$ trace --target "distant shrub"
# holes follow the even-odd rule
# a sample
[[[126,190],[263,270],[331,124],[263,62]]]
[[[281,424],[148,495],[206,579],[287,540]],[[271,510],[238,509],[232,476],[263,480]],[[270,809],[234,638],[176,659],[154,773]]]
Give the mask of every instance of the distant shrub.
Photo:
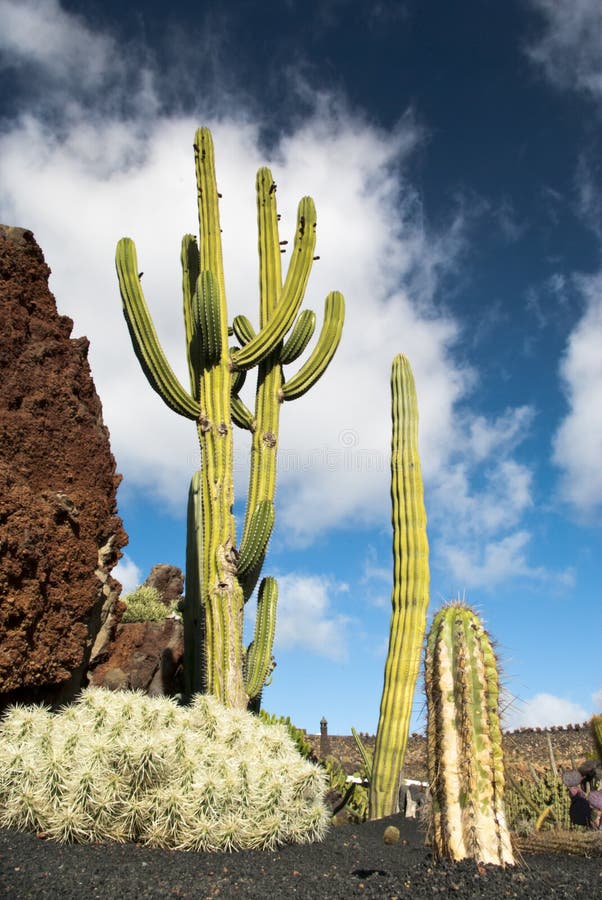
[[[121,599],[127,606],[121,620],[126,623],[147,621],[152,622],[158,622],[162,621],[177,610],[177,600],[169,605],[162,602],[159,592],[156,588],[145,585],[141,585]]]
[[[210,695],[197,695],[190,706],[180,707],[170,698],[146,696],[138,692],[111,692],[98,688],[87,688],[77,702],[54,714],[42,706],[12,707],[0,723],[0,826],[44,833],[60,842],[130,841],[157,847],[185,850],[224,851],[243,849],[273,849],[285,843],[306,843],[323,838],[330,817],[323,800],[326,789],[325,771],[301,758],[284,726],[265,724],[247,711],[228,709]]]

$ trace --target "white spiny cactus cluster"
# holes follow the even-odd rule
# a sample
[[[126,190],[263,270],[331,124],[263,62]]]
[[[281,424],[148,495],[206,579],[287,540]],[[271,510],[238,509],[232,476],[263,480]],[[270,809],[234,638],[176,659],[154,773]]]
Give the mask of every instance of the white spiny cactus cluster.
[[[246,711],[227,709],[211,696],[200,695],[186,708],[167,698],[151,698],[137,692],[111,692],[98,688],[87,688],[76,703],[55,714],[40,706],[12,706],[0,724],[0,826],[43,832],[60,842],[131,841],[158,847],[186,850],[219,851],[245,849],[272,849],[284,843],[304,843],[322,839],[328,826],[330,816],[323,802],[326,786],[325,771],[301,758],[284,726],[268,725]]]

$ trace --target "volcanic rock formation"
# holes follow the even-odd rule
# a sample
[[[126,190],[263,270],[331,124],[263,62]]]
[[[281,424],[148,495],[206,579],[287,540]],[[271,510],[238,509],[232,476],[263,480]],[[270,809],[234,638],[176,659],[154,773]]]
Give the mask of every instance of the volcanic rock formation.
[[[184,587],[184,577],[181,569],[175,566],[164,563],[160,563],[153,566],[149,575],[144,584],[157,590],[163,603],[169,606],[173,601],[177,599],[182,595]]]
[[[174,696],[183,692],[183,654],[184,650],[183,627],[181,619],[168,618],[160,622],[137,622],[119,623],[115,630],[115,635],[99,663],[89,674],[90,684],[112,690],[140,690],[153,696],[162,695]]]
[[[117,475],[99,400],[94,387],[87,358],[88,339],[70,339],[73,321],[59,314],[47,284],[50,271],[31,231],[0,225],[0,706],[17,700],[59,702],[70,699],[83,683],[86,669],[107,638],[120,585],[109,575],[128,540],[116,510]]]

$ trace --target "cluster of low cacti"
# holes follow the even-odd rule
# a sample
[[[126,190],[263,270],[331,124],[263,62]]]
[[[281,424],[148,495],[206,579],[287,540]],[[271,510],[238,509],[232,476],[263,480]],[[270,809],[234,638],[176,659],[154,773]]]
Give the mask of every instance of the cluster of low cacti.
[[[570,795],[561,778],[550,770],[536,780],[508,777],[506,784],[504,796],[508,825],[513,832],[525,834],[540,830],[544,823],[560,829],[570,829],[569,811],[570,803]]]
[[[315,329],[315,315],[310,310],[299,313],[314,257],[316,217],[313,201],[307,196],[300,201],[290,264],[283,283],[281,269],[282,242],[279,237],[275,182],[268,167],[259,170],[256,181],[258,226],[260,313],[257,333],[246,316],[237,316],[230,322],[227,310],[213,144],[209,130],[198,129],[194,144],[197,178],[200,245],[191,234],[183,237],[181,252],[183,299],[190,391],[180,385],[160,345],[141,287],[135,244],[128,237],[118,241],[116,263],[124,311],[134,349],[150,384],[173,411],[196,422],[201,454],[201,468],[192,478],[189,492],[186,567],[186,595],[183,613],[185,634],[185,679],[187,693],[209,692],[232,708],[257,707],[271,669],[277,598],[277,582],[267,577],[260,585],[254,638],[246,652],[242,645],[243,608],[258,581],[274,520],[274,502],[280,405],[305,393],[323,374],[338,347],[344,319],[344,298],[336,290],[326,297],[323,328],[311,353],[297,372],[285,380],[282,367],[293,362],[305,351]],[[233,511],[233,424],[252,433],[250,477],[246,514],[241,540],[237,544]],[[239,394],[248,370],[258,367],[254,413],[246,407]],[[238,345],[229,347],[229,334],[234,334]]]
[[[432,800],[432,835],[435,855],[453,859],[473,858],[479,862],[500,865],[513,864],[514,860],[504,808],[504,772],[501,730],[499,720],[499,683],[496,658],[489,637],[475,612],[460,602],[453,602],[435,614],[427,639],[425,674],[428,713],[427,728],[428,775]]]
[[[181,615],[178,611],[178,601],[167,604],[162,601],[159,591],[154,587],[146,585],[140,585],[132,592],[121,598],[126,607],[120,620],[125,623],[138,622],[159,622],[164,620],[170,615]]]
[[[356,824],[366,821],[368,817],[369,805],[369,787],[365,779],[365,773],[361,771],[353,772],[350,778],[341,764],[334,757],[330,756],[322,760],[321,763],[325,769],[327,776],[329,788],[337,793],[341,798],[339,805],[335,806],[334,813],[344,812],[346,821]]]
[[[287,842],[306,843],[323,837],[330,818],[323,799],[326,788],[325,771],[300,757],[284,726],[265,724],[247,711],[227,709],[213,697],[198,695],[188,707],[180,707],[167,698],[150,698],[135,692],[111,692],[89,687],[76,703],[55,714],[40,706],[10,708],[0,725],[0,822],[1,826],[36,831],[62,842],[133,841],[157,847],[198,850],[272,849]]]
[[[393,360],[391,380],[392,406],[391,488],[392,506],[394,573],[391,626],[374,756],[371,764],[369,814],[372,820],[398,812],[399,781],[407,744],[414,692],[419,670],[429,596],[429,567],[426,519],[418,444],[418,408],[414,380],[410,365],[405,356],[399,355]]]

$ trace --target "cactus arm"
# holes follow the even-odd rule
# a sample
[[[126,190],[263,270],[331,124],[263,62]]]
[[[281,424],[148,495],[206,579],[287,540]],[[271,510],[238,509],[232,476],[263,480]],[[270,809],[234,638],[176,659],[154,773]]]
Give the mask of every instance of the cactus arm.
[[[275,632],[278,590],[277,583],[274,578],[264,578],[259,589],[256,620],[253,640],[247,649],[245,669],[245,688],[251,700],[260,693],[266,681],[272,666],[272,650]]]
[[[200,337],[194,321],[193,301],[199,274],[199,253],[196,240],[193,235],[188,234],[183,237],[181,247],[182,289],[183,297],[183,311],[185,328],[186,350],[192,395],[198,402],[200,387],[200,380],[202,372],[202,357]]]
[[[237,315],[233,321],[233,332],[236,337],[242,346],[246,345],[251,340],[257,335],[249,319],[243,315]]]
[[[257,364],[273,351],[291,327],[302,303],[312,264],[315,245],[316,216],[313,201],[308,197],[303,197],[299,204],[297,218],[297,228],[292,257],[287,273],[281,296],[275,296],[273,302],[277,301],[277,307],[252,340],[233,355],[234,365],[239,368],[248,368]],[[277,268],[274,264],[265,265],[261,263],[260,284],[268,286],[276,277]],[[260,236],[260,256],[262,245],[273,244],[275,230],[265,227],[269,212],[265,216],[258,216],[260,229],[264,229],[265,239],[263,243]],[[271,190],[271,195],[274,209],[275,207],[275,191]],[[264,195],[265,180],[260,186]],[[264,168],[260,173],[270,171]],[[258,175],[258,190],[260,179]]]
[[[247,374],[245,370],[241,370],[239,371],[233,372],[232,376],[231,391],[231,395],[238,395],[244,384],[246,380],[246,374]]]
[[[308,359],[298,372],[282,386],[281,395],[283,400],[293,400],[306,393],[324,373],[336,351],[339,344],[342,332],[344,319],[344,298],[339,292],[333,292],[326,297],[325,305],[324,322],[316,346]]]
[[[191,480],[188,497],[186,555],[186,590],[183,611],[184,637],[184,663],[185,695],[189,697],[203,690],[206,681],[203,654],[205,615],[202,592],[203,582],[202,564],[203,560],[202,543],[203,530],[202,525],[202,510],[200,493],[201,471],[196,471]]]
[[[300,314],[293,328],[282,349],[280,356],[280,360],[281,364],[289,364],[294,361],[303,353],[312,337],[315,329],[316,319],[315,313],[311,310],[304,310]]]
[[[422,480],[418,450],[418,409],[414,380],[408,360],[401,353],[393,360],[391,380],[392,400],[392,420],[391,479],[394,573],[390,633],[373,764],[373,773],[370,788],[370,819],[380,818],[397,812],[399,781],[407,744],[414,691],[419,669],[421,651],[425,630],[429,591],[428,545]]]
[[[427,745],[429,776],[433,797],[434,843],[435,854],[458,860],[469,857],[486,864],[505,865],[514,862],[503,802],[504,780],[501,732],[499,722],[499,684],[496,661],[489,637],[476,614],[460,603],[454,603],[437,612],[428,635],[425,674],[428,710]]]
[[[231,395],[231,412],[232,420],[239,428],[253,432],[255,429],[255,420],[252,413],[241,399],[236,395]]]
[[[198,404],[184,389],[173,372],[160,344],[141,288],[136,251],[133,241],[128,238],[122,238],[118,243],[116,253],[116,266],[123,305],[123,310],[135,353],[151,386],[171,409],[183,416],[194,420],[198,418],[199,412]]]
[[[373,761],[372,756],[366,748],[355,728],[351,728],[353,738],[362,760],[366,773],[366,777],[370,780],[372,776],[372,771]]]
[[[222,344],[221,325],[221,304],[218,285],[211,272],[203,271],[199,276],[193,300],[193,316],[195,327],[201,334],[203,356],[208,364],[219,363],[221,355]]]
[[[271,500],[262,500],[258,504],[250,521],[249,527],[240,547],[237,569],[238,578],[244,579],[247,574],[258,566],[263,559],[274,523],[274,506]]]
[[[276,487],[276,460],[280,410],[279,393],[282,383],[282,374],[279,358],[282,344],[277,343],[259,365],[258,369],[254,419],[255,425],[251,445],[251,458],[247,504],[241,547],[249,540],[256,512],[264,500],[273,504]],[[277,208],[273,177],[269,169],[261,168],[257,174],[256,185],[259,267],[260,319],[260,333],[268,327],[280,309],[283,294]],[[262,553],[254,566],[247,571],[243,580],[243,586],[245,601],[249,598],[258,579],[267,546],[267,541]]]

